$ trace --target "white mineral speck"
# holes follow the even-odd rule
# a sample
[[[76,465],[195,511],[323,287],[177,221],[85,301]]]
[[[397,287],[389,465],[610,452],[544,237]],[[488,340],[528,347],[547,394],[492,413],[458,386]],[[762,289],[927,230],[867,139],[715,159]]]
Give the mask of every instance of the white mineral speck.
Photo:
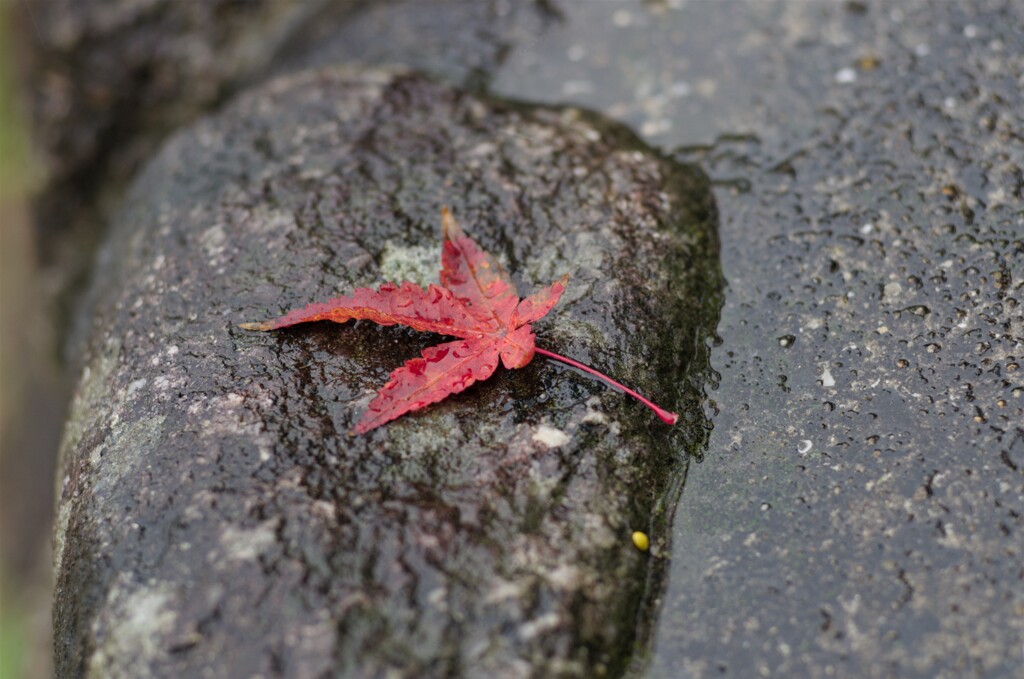
[[[561,590],[570,591],[576,589],[582,581],[583,577],[579,569],[572,565],[564,564],[548,574],[548,579],[555,588]]]
[[[841,69],[835,74],[835,82],[842,84],[847,84],[855,82],[857,78],[856,70],[850,67],[845,68]]]
[[[519,635],[522,640],[527,641],[536,637],[557,627],[560,623],[560,616],[554,612],[550,612],[526,623],[520,626],[519,630]]]
[[[627,27],[633,23],[633,16],[629,11],[623,10],[619,10],[614,13],[613,18],[613,23],[619,27]]]
[[[670,120],[662,118],[663,119],[657,119],[645,121],[641,126],[641,134],[645,136],[652,136],[670,131],[673,123]]]
[[[836,383],[834,378],[832,375],[828,366],[823,368],[821,378],[822,386],[829,388],[834,387]]]
[[[689,96],[693,92],[693,88],[688,82],[682,81],[678,81],[671,84],[668,89],[668,95],[673,98],[681,98]]]
[[[546,425],[540,425],[532,437],[533,441],[541,444],[550,449],[566,445],[570,440],[569,435],[559,429]]]
[[[275,521],[267,521],[253,528],[241,528],[233,526],[227,526],[221,535],[221,543],[228,558],[235,560],[242,561],[254,559],[272,546],[276,539],[275,529],[277,525]]]
[[[130,383],[127,390],[127,394],[129,397],[133,395],[145,386],[147,380],[143,378],[144,379],[138,379]]]
[[[429,593],[427,598],[429,603],[435,608],[442,611],[447,611],[447,597],[448,593],[446,588],[442,587],[435,588]]]
[[[211,261],[217,261],[225,252],[228,240],[224,225],[218,223],[207,229],[200,237],[200,241],[207,255]]]
[[[582,95],[591,93],[594,89],[591,81],[587,80],[570,80],[563,83],[562,90],[563,95],[566,96]]]

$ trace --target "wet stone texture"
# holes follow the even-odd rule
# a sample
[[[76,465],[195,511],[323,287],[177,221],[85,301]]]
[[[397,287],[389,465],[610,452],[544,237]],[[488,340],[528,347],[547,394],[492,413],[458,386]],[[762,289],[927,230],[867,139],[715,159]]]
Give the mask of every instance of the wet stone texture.
[[[25,80],[29,82],[30,106],[40,147],[44,152],[53,183],[79,181],[96,190],[98,168],[109,161],[116,167],[135,167],[152,145],[139,146],[140,138],[175,126],[217,100],[234,81],[264,67],[279,43],[324,0],[249,0],[241,4],[232,0],[124,0],[114,3],[97,0],[40,0],[14,4],[18,30],[25,47]]]
[[[650,152],[625,130],[572,110],[525,109],[469,96],[417,76],[381,71],[320,70],[271,82],[173,138],[134,185],[109,234],[80,330],[83,370],[63,443],[56,548],[55,636],[58,674],[63,677],[588,676],[617,673],[643,655],[664,573],[667,521],[689,454],[705,445],[707,430],[698,400],[707,360],[702,339],[718,313],[717,268],[709,187],[703,176]],[[440,338],[366,323],[313,325],[275,333],[246,333],[236,323],[280,314],[287,309],[387,279],[435,282],[440,252],[439,210],[446,203],[482,246],[503,259],[523,292],[570,273],[570,286],[558,306],[536,327],[540,345],[595,365],[684,412],[684,423],[670,430],[643,408],[580,373],[540,359],[359,438],[346,435],[390,370]],[[652,534],[651,553],[638,552],[629,539],[636,528]]]
[[[719,376],[706,411],[714,426],[704,462],[691,469],[674,524],[671,571],[648,673],[651,677],[889,677],[1018,677],[1024,674],[1024,180],[1024,4],[1013,0],[799,1],[686,2],[681,0],[545,3],[558,13],[538,11],[539,3],[437,1],[378,4],[335,28],[320,26],[295,65],[359,58],[419,65],[458,81],[482,83],[503,96],[584,105],[630,125],[651,144],[703,165],[715,180],[727,294],[711,363]],[[432,27],[462,20],[438,48]],[[487,32],[497,39],[475,49]]]
[[[33,0],[9,3],[14,25],[13,38],[20,44],[19,75],[45,180],[32,205],[40,257],[58,297],[61,317],[67,314],[87,272],[104,227],[133,174],[151,157],[165,136],[218,104],[251,79],[263,77],[279,45],[328,0],[82,0]],[[336,13],[357,3],[353,0],[331,1]]]

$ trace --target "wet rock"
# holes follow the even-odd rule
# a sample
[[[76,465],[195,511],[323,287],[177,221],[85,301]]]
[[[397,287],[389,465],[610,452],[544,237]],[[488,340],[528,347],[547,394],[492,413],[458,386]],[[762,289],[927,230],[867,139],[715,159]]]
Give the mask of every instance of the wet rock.
[[[508,58],[520,48],[559,26],[565,17],[561,3],[544,0],[400,0],[396,2],[363,4],[355,9],[328,5],[312,20],[296,28],[288,40],[283,42],[271,66],[277,72],[350,62],[366,64],[404,64],[439,76],[470,89],[489,88]],[[534,68],[534,78],[544,78],[554,71]]]
[[[134,164],[144,159],[145,149],[138,148],[139,135],[170,129],[218,99],[231,82],[263,67],[274,53],[274,46],[323,2],[316,0],[256,0],[240,3],[229,0],[130,0],[114,3],[97,0],[42,0],[14,7],[25,46],[24,52],[33,122],[53,180],[58,184],[74,177],[97,188],[97,167],[115,156],[115,164]]]
[[[13,34],[20,45],[19,74],[45,179],[31,203],[39,257],[54,297],[55,317],[61,333],[85,279],[103,229],[134,173],[150,158],[166,135],[212,108],[247,82],[264,77],[279,45],[325,4],[324,0],[160,0],[37,0],[12,3]],[[357,3],[343,1],[331,3],[336,13]]]
[[[305,45],[295,64],[359,58],[415,64],[454,79],[467,78],[458,61],[482,65],[473,78],[501,96],[586,106],[630,125],[650,144],[702,165],[715,180],[727,293],[712,363],[719,378],[710,414],[715,425],[703,464],[691,470],[677,515],[672,569],[649,674],[652,678],[784,676],[1017,677],[1024,647],[1024,370],[1024,243],[1024,142],[1024,3],[1013,0],[909,0],[897,3],[794,0],[555,2],[561,18],[546,21],[517,2],[494,3],[491,21],[464,22],[444,36],[443,48],[407,36],[434,34],[429,27],[480,16],[482,10],[459,12],[456,0],[407,1],[369,8]],[[475,38],[484,30],[495,33],[498,54]]]
[[[689,453],[702,447],[707,432],[699,404],[707,358],[703,340],[718,308],[711,194],[702,176],[650,152],[625,130],[578,111],[520,107],[481,99],[407,73],[326,70],[277,79],[174,137],[133,186],[102,252],[95,285],[80,318],[82,374],[63,443],[56,549],[56,651],[59,676],[369,676],[593,676],[620,672],[642,652],[665,567],[666,523]],[[359,438],[346,434],[388,372],[438,338],[369,324],[320,324],[272,334],[246,333],[236,325],[390,277],[434,281],[439,255],[439,209],[447,203],[477,241],[505,262],[523,291],[569,272],[572,281],[561,303],[537,328],[540,344],[599,367],[683,412],[684,423],[670,430],[643,408],[585,376],[540,359]],[[653,538],[649,554],[633,548],[630,535],[639,528]]]

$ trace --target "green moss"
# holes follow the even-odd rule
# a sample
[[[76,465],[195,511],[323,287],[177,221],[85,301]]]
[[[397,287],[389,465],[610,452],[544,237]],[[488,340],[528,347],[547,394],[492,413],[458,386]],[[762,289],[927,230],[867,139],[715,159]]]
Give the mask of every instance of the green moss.
[[[31,160],[29,136],[26,127],[25,117],[19,107],[19,101],[15,94],[13,46],[8,38],[8,10],[0,11],[0,197],[6,199],[24,194],[38,180],[39,170]]]
[[[11,679],[22,676],[27,633],[27,617],[14,598],[7,582],[0,573],[0,632],[0,679]]]

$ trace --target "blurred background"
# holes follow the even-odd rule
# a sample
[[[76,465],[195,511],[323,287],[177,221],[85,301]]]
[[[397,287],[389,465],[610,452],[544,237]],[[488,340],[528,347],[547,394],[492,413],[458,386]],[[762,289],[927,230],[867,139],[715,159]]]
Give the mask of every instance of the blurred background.
[[[50,302],[52,289],[39,268],[35,238],[29,218],[29,196],[41,183],[40,163],[33,160],[24,107],[16,91],[16,58],[8,2],[0,8],[0,679],[49,676],[50,650],[49,636],[50,530],[53,502],[53,472],[66,393],[65,381],[60,377],[59,354],[54,337]]]

